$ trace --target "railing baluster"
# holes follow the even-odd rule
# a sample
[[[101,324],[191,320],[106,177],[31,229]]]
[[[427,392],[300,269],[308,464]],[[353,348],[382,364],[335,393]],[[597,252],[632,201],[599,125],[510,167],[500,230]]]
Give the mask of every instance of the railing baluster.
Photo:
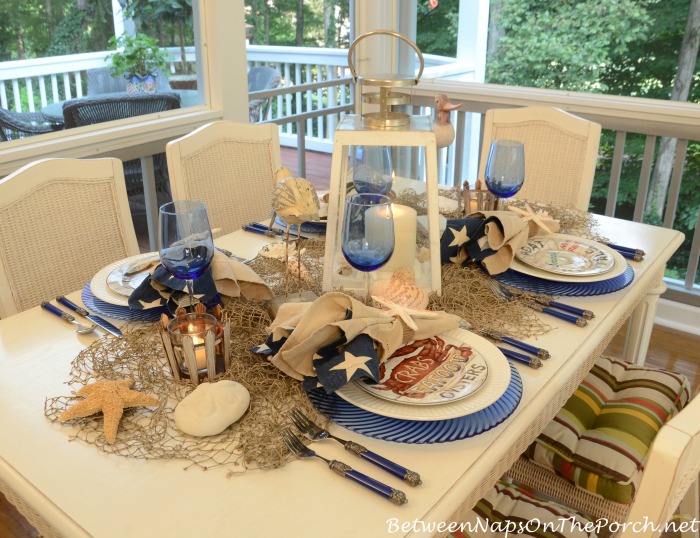
[[[19,87],[19,83],[17,79],[14,79],[12,82],[13,91],[14,107],[18,112],[22,112],[21,95]]]
[[[681,179],[684,171],[685,159],[687,151],[688,140],[678,140],[672,175],[670,181],[664,215],[664,227],[669,228],[673,228],[673,224],[675,220],[680,190]]]
[[[611,170],[605,215],[610,216],[614,216],[617,202],[623,158],[626,138],[626,132],[618,131],[616,135],[615,146]]]
[[[28,109],[29,112],[35,112],[35,108],[33,92],[33,83],[31,77],[24,78],[24,84],[27,95]]]
[[[285,62],[284,67],[285,78],[289,86],[297,85],[298,81],[292,79],[291,74],[291,70],[289,64]],[[285,116],[292,115],[292,94],[285,94]],[[288,134],[292,134],[292,123],[286,125],[284,130]]]
[[[71,99],[72,95],[70,87],[70,81],[68,72],[63,74],[64,92],[64,96],[66,100]]]
[[[0,105],[4,108],[9,109],[5,84],[5,81],[1,81],[3,82],[0,82]]]
[[[306,104],[306,108],[305,112],[310,112],[314,110],[313,105],[312,92],[308,90],[304,93]],[[305,72],[306,78],[305,83],[309,83],[313,81],[313,78],[310,64],[305,64]],[[314,119],[308,118],[306,126],[306,131],[309,135],[313,137],[314,133],[313,123]],[[301,108],[298,112],[302,112]],[[301,99],[298,101],[301,102]]]
[[[327,131],[321,135],[321,138],[332,138],[335,130],[336,122],[336,116],[333,114],[327,116]],[[330,86],[327,94],[328,96],[327,107],[337,106],[337,91],[335,86]],[[334,81],[336,78],[336,72],[334,66],[330,65],[326,65],[327,81]]]
[[[696,275],[700,258],[700,212],[695,225],[693,237],[684,285],[685,289],[689,290],[693,290]]]
[[[656,136],[648,135],[645,141],[645,147],[636,200],[633,220],[637,222],[642,222],[646,203],[651,172],[654,160],[655,147],[656,143]]]
[[[326,116],[319,116],[316,120],[318,125],[317,127],[316,138],[319,140],[323,140],[326,136]],[[319,88],[316,92],[317,110],[321,110],[325,108],[324,104],[324,96],[327,102],[328,99],[328,88]],[[328,67],[319,64],[318,69],[318,82],[328,82]],[[329,134],[328,136],[333,136]]]
[[[46,82],[44,75],[38,77],[38,82],[40,95],[40,99],[42,108],[47,105]]]
[[[56,74],[52,74],[51,77],[52,96],[53,102],[61,101],[58,87],[58,82]]]

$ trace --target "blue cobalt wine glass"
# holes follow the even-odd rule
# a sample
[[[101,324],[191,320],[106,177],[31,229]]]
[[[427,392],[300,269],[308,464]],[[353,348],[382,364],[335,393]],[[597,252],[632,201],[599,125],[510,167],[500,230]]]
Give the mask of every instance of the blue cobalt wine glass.
[[[177,278],[185,280],[190,301],[190,307],[193,307],[193,281],[206,272],[210,265],[214,252],[213,240],[205,204],[196,200],[179,200],[162,205],[159,212],[160,220],[160,260],[162,264],[170,274]]]
[[[341,238],[343,255],[350,265],[356,269],[365,273],[365,302],[369,297],[369,273],[383,266],[389,259],[393,253],[394,247],[394,227],[391,201],[387,196],[376,194],[365,194],[353,194],[346,199]]]
[[[520,190],[524,182],[525,164],[523,143],[509,140],[493,140],[491,144],[485,171],[485,182],[489,191],[495,195],[497,199],[511,197]]]
[[[393,165],[389,146],[351,146],[350,151],[350,166],[352,170],[353,186],[358,193],[388,194],[392,188],[393,180]]]

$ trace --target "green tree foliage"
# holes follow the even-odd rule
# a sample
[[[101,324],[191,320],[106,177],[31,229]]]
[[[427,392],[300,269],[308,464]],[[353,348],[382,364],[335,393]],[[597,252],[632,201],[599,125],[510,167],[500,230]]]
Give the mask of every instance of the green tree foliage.
[[[492,2],[492,17],[497,19],[500,36],[487,64],[487,81],[493,83],[581,91],[597,92],[662,99],[670,99],[677,68],[679,51],[684,34],[690,0],[500,0]],[[700,204],[700,149],[698,143],[690,143],[686,157],[684,178],[674,227],[686,234],[686,242],[671,262],[671,274],[683,277]],[[646,137],[639,135],[628,135],[625,146],[616,210],[616,216],[631,219],[637,202],[639,181]],[[599,163],[591,201],[592,209],[604,213],[608,193],[615,134],[604,130],[601,140]],[[689,101],[700,101],[699,71],[697,66]],[[660,218],[651,216],[653,208],[648,208],[647,222],[660,224]]]
[[[459,9],[459,0],[440,0],[437,6],[432,10],[427,0],[418,0],[416,43],[422,53],[439,55],[456,58]]]
[[[631,45],[646,38],[651,21],[646,9],[651,0],[588,0],[584,2],[575,0],[502,0],[499,16],[499,23],[503,33],[487,66],[487,82],[558,89],[589,91],[602,91],[608,89],[600,76],[610,66],[612,57],[618,57],[633,52]]]

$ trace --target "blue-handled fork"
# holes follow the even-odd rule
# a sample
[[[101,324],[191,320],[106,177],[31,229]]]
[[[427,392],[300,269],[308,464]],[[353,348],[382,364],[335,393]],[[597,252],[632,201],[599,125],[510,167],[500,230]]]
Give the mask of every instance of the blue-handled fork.
[[[285,428],[279,432],[284,442],[293,454],[300,459],[309,458],[318,458],[325,462],[329,468],[338,474],[359,484],[382,496],[398,506],[407,503],[407,496],[401,491],[395,489],[364,474],[354,470],[346,464],[337,460],[330,460],[321,456],[314,451],[303,444],[293,433],[290,428]]]
[[[422,482],[419,474],[393,462],[375,453],[370,451],[360,444],[350,441],[344,440],[333,435],[310,420],[299,410],[295,408],[289,415],[290,419],[295,426],[304,436],[313,441],[327,439],[332,439],[343,445],[345,449],[352,454],[368,461],[403,480],[411,486],[419,486]]]

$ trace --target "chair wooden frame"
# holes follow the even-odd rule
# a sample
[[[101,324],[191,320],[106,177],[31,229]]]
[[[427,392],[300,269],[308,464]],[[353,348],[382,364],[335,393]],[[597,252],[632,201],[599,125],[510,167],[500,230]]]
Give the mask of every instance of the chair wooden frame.
[[[140,253],[129,209],[121,160],[111,158],[99,159],[46,159],[29,164],[0,180],[0,309],[0,316],[5,317],[37,305],[42,301],[82,288],[101,269],[111,262]]]
[[[583,119],[553,107],[522,107],[505,109],[491,109],[485,113],[478,177],[483,181],[491,141],[499,139],[515,140],[525,143],[525,182],[514,198],[530,200],[587,211],[593,183],[600,140],[601,128],[599,124]]]
[[[166,151],[172,196],[174,200],[183,199],[198,199],[205,202],[212,228],[221,228],[221,233],[230,233],[255,220],[269,218],[271,210],[272,194],[276,172],[281,168],[281,158],[278,128],[275,124],[255,124],[221,121],[205,125],[186,135],[167,144]]]

